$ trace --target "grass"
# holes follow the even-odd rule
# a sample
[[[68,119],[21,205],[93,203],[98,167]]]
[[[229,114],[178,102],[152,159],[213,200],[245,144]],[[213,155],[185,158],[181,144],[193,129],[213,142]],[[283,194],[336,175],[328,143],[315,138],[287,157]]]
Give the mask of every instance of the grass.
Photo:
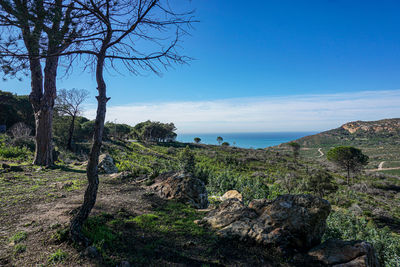
[[[68,255],[68,254],[60,249],[58,249],[53,253],[49,255],[48,260],[49,263],[59,263],[63,262],[67,259]]]
[[[102,256],[104,265],[114,266],[125,260],[138,266],[179,264],[186,265],[212,265],[225,264],[260,265],[259,258],[268,261],[273,254],[265,255],[265,250],[250,247],[246,244],[228,243],[221,240],[210,230],[196,225],[194,221],[202,218],[204,214],[181,203],[161,200],[152,194],[143,193],[133,199],[125,199],[126,203],[112,202],[111,198],[100,206],[96,206],[96,215],[90,216],[83,229],[84,233],[98,250]],[[394,174],[356,174],[349,187],[340,181],[345,179],[341,173],[336,173],[319,158],[317,149],[301,152],[309,153],[310,158],[303,156],[295,163],[290,152],[233,148],[225,148],[218,146],[201,146],[191,145],[196,163],[195,175],[204,181],[211,195],[219,196],[229,189],[237,189],[242,193],[246,202],[256,198],[274,199],[278,195],[288,193],[309,193],[304,185],[311,169],[326,169],[333,177],[339,189],[334,193],[328,193],[324,196],[333,204],[335,209],[344,210],[354,205],[359,205],[362,214],[357,218],[371,223],[368,229],[370,234],[386,225],[391,228],[386,233],[400,231],[396,227],[400,214],[398,189],[400,185],[400,180]],[[18,222],[20,215],[31,212],[33,205],[45,203],[60,203],[59,198],[67,198],[75,192],[82,194],[86,183],[86,177],[81,167],[72,166],[62,163],[54,168],[40,169],[25,163],[22,172],[5,172],[0,174],[0,212],[5,215],[4,226],[17,231],[12,227]],[[173,146],[135,143],[122,146],[106,142],[105,147],[112,155],[121,169],[130,172],[131,177],[118,183],[99,183],[103,196],[109,197],[115,194],[124,194],[118,198],[130,197],[139,188],[133,180],[138,176],[147,175],[151,177],[158,173],[173,170],[177,172],[180,168],[179,153],[186,146]],[[61,225],[55,228],[45,227],[36,237],[49,233],[45,239],[32,244],[34,238],[18,231],[9,239],[0,240],[1,249],[7,247],[12,238],[22,241],[13,241],[16,245],[10,249],[9,254],[13,255],[13,250],[21,250],[17,259],[32,257],[32,247],[39,246],[43,247],[45,264],[72,264],[79,265],[73,248],[67,243],[68,229]],[[338,219],[336,229],[341,236],[357,236],[353,233],[346,235],[346,220]],[[364,238],[378,238],[383,245],[391,246],[392,242],[381,235],[375,237],[371,234]],[[294,187],[289,189],[281,180],[289,175]],[[134,205],[123,211],[117,211],[119,206],[127,203]],[[378,209],[392,221],[385,221],[374,211]],[[383,158],[378,154],[373,160],[377,163]],[[49,249],[48,242],[57,248]],[[19,164],[16,158],[11,164]],[[324,147],[323,152],[327,151],[330,147]],[[49,250],[53,253],[47,258]],[[24,245],[26,252],[21,252]],[[399,162],[395,160],[391,164]]]
[[[19,232],[18,232],[11,237],[10,237],[9,241],[10,240],[11,242],[18,243],[22,241],[26,240],[27,236],[27,233],[23,231]]]
[[[22,244],[16,244],[14,247],[14,255],[20,254],[26,251],[26,245]]]
[[[127,219],[123,222],[128,223],[135,223],[139,227],[146,231],[152,231],[167,234],[189,234],[193,236],[203,236],[209,233],[203,229],[205,228],[199,226],[194,223],[194,221],[202,218],[202,214],[191,208],[181,203],[175,202],[168,202],[166,205],[160,208],[156,209],[154,213],[145,214]]]

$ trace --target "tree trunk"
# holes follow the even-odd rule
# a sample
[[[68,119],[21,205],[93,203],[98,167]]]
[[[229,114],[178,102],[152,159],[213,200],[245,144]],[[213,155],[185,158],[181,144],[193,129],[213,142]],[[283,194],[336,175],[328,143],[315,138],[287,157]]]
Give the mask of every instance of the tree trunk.
[[[33,164],[44,166],[51,166],[54,162],[53,156],[52,133],[53,111],[54,105],[54,101],[56,97],[56,81],[58,62],[58,57],[50,57],[46,59],[44,72],[45,76],[44,81],[44,94],[40,98],[39,103],[37,103],[37,98],[35,104],[36,108],[34,109],[35,113],[36,135],[36,147],[34,160]]]
[[[35,120],[35,154],[33,164],[37,165],[46,166],[53,165],[52,149],[52,145],[51,140],[52,136],[51,132],[52,126],[52,118],[53,114],[52,110],[46,102],[43,93],[43,78],[41,65],[40,60],[35,58],[30,58],[31,82],[31,93],[29,97],[31,103],[33,108]]]
[[[69,128],[69,133],[67,147],[68,150],[72,151],[72,140],[74,131],[74,127],[75,121],[76,116],[74,116],[76,115],[72,116],[72,120]]]
[[[86,237],[84,237],[81,231],[84,223],[88,217],[96,201],[99,181],[98,176],[98,164],[103,135],[106,110],[106,103],[110,100],[106,96],[106,85],[103,78],[103,69],[105,57],[105,53],[101,56],[99,55],[97,60],[96,77],[99,95],[96,97],[98,102],[93,139],[93,144],[89,156],[87,172],[88,185],[84,197],[84,201],[78,213],[71,222],[70,229],[70,234],[73,241],[84,245],[88,245],[88,241]]]

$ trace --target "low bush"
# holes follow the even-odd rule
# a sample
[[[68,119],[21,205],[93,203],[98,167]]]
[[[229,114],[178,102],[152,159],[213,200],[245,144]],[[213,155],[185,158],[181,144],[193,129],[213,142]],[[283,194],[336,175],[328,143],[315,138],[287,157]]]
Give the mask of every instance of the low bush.
[[[359,218],[346,212],[340,211],[330,213],[327,222],[327,228],[322,240],[326,240],[332,238],[347,240],[364,240],[373,244],[380,262],[384,266],[397,266],[400,256],[400,236],[390,232],[390,230],[386,227],[380,229],[376,227],[372,221],[367,221],[364,217]]]
[[[11,158],[26,159],[26,158],[33,153],[30,152],[28,148],[24,147],[13,146],[13,145],[7,142],[6,141],[7,137],[0,137],[0,157],[9,159]]]

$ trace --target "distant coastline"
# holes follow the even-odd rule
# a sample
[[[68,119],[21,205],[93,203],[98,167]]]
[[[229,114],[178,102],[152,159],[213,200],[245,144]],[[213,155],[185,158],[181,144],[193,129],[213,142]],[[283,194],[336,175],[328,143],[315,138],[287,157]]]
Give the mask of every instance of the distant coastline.
[[[217,145],[218,143],[216,139],[219,136],[223,137],[224,142],[228,142],[232,146],[244,148],[264,148],[277,145],[304,137],[310,135],[315,134],[319,132],[256,132],[252,133],[208,133],[202,134],[184,133],[178,134],[177,141],[182,142],[186,142],[190,143],[194,142],[193,138],[198,137],[202,139],[200,143],[204,144]]]

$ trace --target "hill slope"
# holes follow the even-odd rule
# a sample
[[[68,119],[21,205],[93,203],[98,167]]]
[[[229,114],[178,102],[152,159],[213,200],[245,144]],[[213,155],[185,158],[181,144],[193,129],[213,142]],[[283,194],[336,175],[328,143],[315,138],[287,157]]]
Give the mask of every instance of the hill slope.
[[[363,150],[370,158],[367,168],[377,170],[380,165],[382,171],[392,174],[400,174],[399,169],[392,169],[400,167],[400,118],[394,118],[392,119],[386,119],[375,121],[359,121],[349,122],[337,128],[301,138],[294,141],[301,145],[302,149],[302,155],[308,158],[318,158],[325,159],[324,154],[333,147],[341,145],[348,145],[357,147]],[[285,144],[280,146],[284,148]]]

